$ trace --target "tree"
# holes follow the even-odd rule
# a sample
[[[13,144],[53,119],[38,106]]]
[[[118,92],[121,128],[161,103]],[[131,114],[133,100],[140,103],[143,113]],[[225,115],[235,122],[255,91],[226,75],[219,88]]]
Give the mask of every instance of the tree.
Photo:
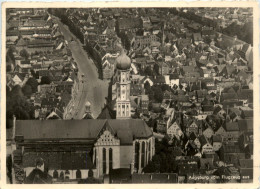
[[[145,75],[149,76],[153,76],[153,72],[150,66],[147,66],[145,69],[144,74],[145,72]]]
[[[170,86],[166,84],[162,84],[161,87],[162,91],[164,91],[169,90],[170,92]]]
[[[32,69],[30,70],[32,75],[35,79],[38,79],[39,77],[39,72],[37,70],[36,72]],[[38,82],[37,81],[37,83],[38,83]]]
[[[33,93],[37,92],[38,82],[34,77],[31,77],[31,79],[30,77],[26,83],[27,86],[28,84],[31,88]]]
[[[164,42],[166,43],[169,43],[169,37],[167,35]]]
[[[10,129],[11,125],[9,125],[9,121],[13,119],[13,115],[15,115],[18,120],[33,119],[34,117],[34,108],[32,104],[33,103],[28,102],[22,91],[22,88],[18,85],[16,85],[9,93],[6,100],[6,118],[7,122],[6,127]]]
[[[163,92],[160,86],[154,86],[153,85],[152,90],[154,93],[154,98],[157,102],[161,103],[163,99]]]
[[[30,97],[32,93],[32,87],[30,85],[26,84],[22,89],[22,91],[25,96]]]
[[[153,69],[155,74],[158,75],[160,75],[160,66],[157,64],[154,65],[154,69]]]
[[[20,52],[20,56],[24,57],[26,60],[29,58],[29,53],[25,50],[27,49],[22,49]]]
[[[176,162],[175,158],[176,156],[173,147],[169,145],[169,138],[168,140],[165,136],[162,141],[158,141],[158,139],[155,140],[155,154],[151,161],[149,162],[148,163],[146,167],[144,167],[143,171],[146,173],[156,173],[160,172],[161,173],[165,173],[176,172],[177,165]]]
[[[15,85],[10,92],[10,96],[11,98],[15,98],[17,96],[23,96],[22,89],[20,85]]]
[[[14,51],[15,53],[15,49],[13,46],[9,48],[6,54],[6,62],[13,63],[15,62]]]
[[[9,87],[6,85],[6,95],[9,96],[11,91]]]
[[[242,26],[237,24],[237,23],[234,22],[231,24],[226,28],[222,31],[226,34],[232,36],[236,35],[238,38],[248,43],[253,45],[253,22],[247,22]]]
[[[11,184],[12,182],[12,159],[11,155],[8,155],[6,159],[7,174],[8,177],[10,181]]]
[[[147,80],[144,85],[144,88],[147,95],[151,89],[151,88],[150,84]]]
[[[50,84],[51,82],[50,78],[47,76],[42,76],[41,81],[41,85],[46,84]]]
[[[11,65],[7,65],[6,68],[6,72],[10,72],[12,69]]]
[[[210,44],[211,42],[211,38],[207,36],[204,38],[204,42],[207,44]]]

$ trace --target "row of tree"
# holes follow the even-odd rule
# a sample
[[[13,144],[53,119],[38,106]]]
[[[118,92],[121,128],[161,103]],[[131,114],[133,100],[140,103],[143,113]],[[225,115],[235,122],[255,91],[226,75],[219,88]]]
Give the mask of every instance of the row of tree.
[[[202,25],[212,27],[217,31],[225,34],[230,36],[234,36],[236,35],[240,40],[244,41],[249,44],[253,45],[253,22],[247,22],[243,25],[238,25],[235,21],[226,28],[222,28],[217,22],[217,21],[202,17],[197,15],[193,12],[189,11],[185,12],[179,11],[178,12],[176,8],[172,8],[174,9],[171,9],[171,13],[193,21]]]
[[[61,22],[69,27],[69,30],[79,39],[80,39],[81,42],[84,43],[84,36],[80,29],[80,28],[77,24],[72,22],[68,17],[66,13],[66,9],[62,8],[63,9],[57,8],[59,9],[50,9],[52,8],[48,9],[48,12],[53,15],[59,18],[60,18]]]
[[[250,44],[253,45],[253,22],[247,22],[243,25],[238,25],[238,24],[234,22],[227,27],[228,28],[223,29],[223,33],[229,35],[229,36],[233,36],[236,35],[238,39],[240,39],[245,42]]]

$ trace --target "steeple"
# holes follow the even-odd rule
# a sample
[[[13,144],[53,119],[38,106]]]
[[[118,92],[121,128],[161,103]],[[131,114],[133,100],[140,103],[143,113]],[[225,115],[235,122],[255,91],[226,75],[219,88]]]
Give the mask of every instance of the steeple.
[[[91,111],[91,104],[88,100],[85,104],[85,114],[83,115],[83,119],[93,119],[93,117]]]

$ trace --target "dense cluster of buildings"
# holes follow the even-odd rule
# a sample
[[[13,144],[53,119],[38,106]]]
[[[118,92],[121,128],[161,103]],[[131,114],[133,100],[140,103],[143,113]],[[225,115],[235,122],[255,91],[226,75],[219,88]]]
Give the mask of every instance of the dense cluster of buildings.
[[[62,120],[65,112],[66,115],[66,107],[78,91],[79,85],[77,74],[77,65],[73,58],[65,40],[61,33],[57,24],[55,25],[45,9],[8,9],[7,19],[6,42],[9,59],[7,63],[9,69],[7,73],[7,86],[11,91],[14,86],[19,85],[22,89],[27,85],[28,87],[28,81],[36,81],[36,89],[33,89],[28,100],[32,103],[35,108],[34,119],[47,119],[55,115]]]
[[[93,59],[102,66],[103,79],[110,80],[110,92],[106,105],[96,120],[89,116],[85,116],[83,120],[46,120],[39,122],[31,120],[25,121],[17,120],[14,124],[14,139],[16,143],[14,156],[17,166],[23,167],[23,178],[30,184],[35,176],[35,170],[42,170],[44,181],[56,183],[62,182],[89,183],[93,182],[112,183],[205,183],[228,182],[252,182],[253,178],[253,51],[252,46],[236,38],[216,32],[214,27],[205,26],[180,16],[176,11],[186,12],[186,10],[145,8],[141,9],[115,9],[66,9],[66,15],[81,31],[85,38],[84,42]],[[177,168],[168,173],[152,172],[143,172],[144,168],[154,161],[153,156],[156,155],[155,143],[160,142],[162,138],[167,139],[168,146],[174,154],[173,161]],[[236,15],[239,23],[251,18],[251,13],[246,9],[236,9],[232,10],[222,9],[194,8],[189,10],[205,18],[217,17],[228,25]],[[73,68],[67,75],[67,79],[39,86],[40,94],[44,94],[52,89],[56,92],[60,83],[73,83]],[[55,49],[50,54],[67,50],[66,43],[59,38],[52,39],[48,42],[56,43]],[[63,62],[73,67],[74,63],[68,54],[63,53]],[[86,111],[90,111],[90,104],[86,103]],[[48,75],[53,65],[47,68]],[[55,32],[55,25],[49,27]],[[17,62],[15,68],[22,64]],[[43,58],[49,57],[47,52]],[[54,57],[52,65],[57,61]],[[34,66],[30,59],[29,65]],[[61,43],[65,48],[59,48]],[[47,26],[50,20],[46,19]],[[32,62],[36,60],[31,56]],[[64,64],[60,64],[64,69]]]

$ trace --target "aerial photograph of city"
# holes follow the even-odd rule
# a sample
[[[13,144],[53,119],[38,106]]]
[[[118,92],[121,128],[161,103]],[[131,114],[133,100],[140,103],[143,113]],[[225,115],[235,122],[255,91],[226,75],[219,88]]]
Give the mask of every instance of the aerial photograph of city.
[[[194,183],[253,183],[254,132],[253,127],[254,114],[253,97],[253,46],[257,47],[257,42],[253,43],[253,7],[218,7],[108,8],[6,8],[5,58],[6,86],[6,136],[6,184],[140,184],[159,183],[163,184]]]

